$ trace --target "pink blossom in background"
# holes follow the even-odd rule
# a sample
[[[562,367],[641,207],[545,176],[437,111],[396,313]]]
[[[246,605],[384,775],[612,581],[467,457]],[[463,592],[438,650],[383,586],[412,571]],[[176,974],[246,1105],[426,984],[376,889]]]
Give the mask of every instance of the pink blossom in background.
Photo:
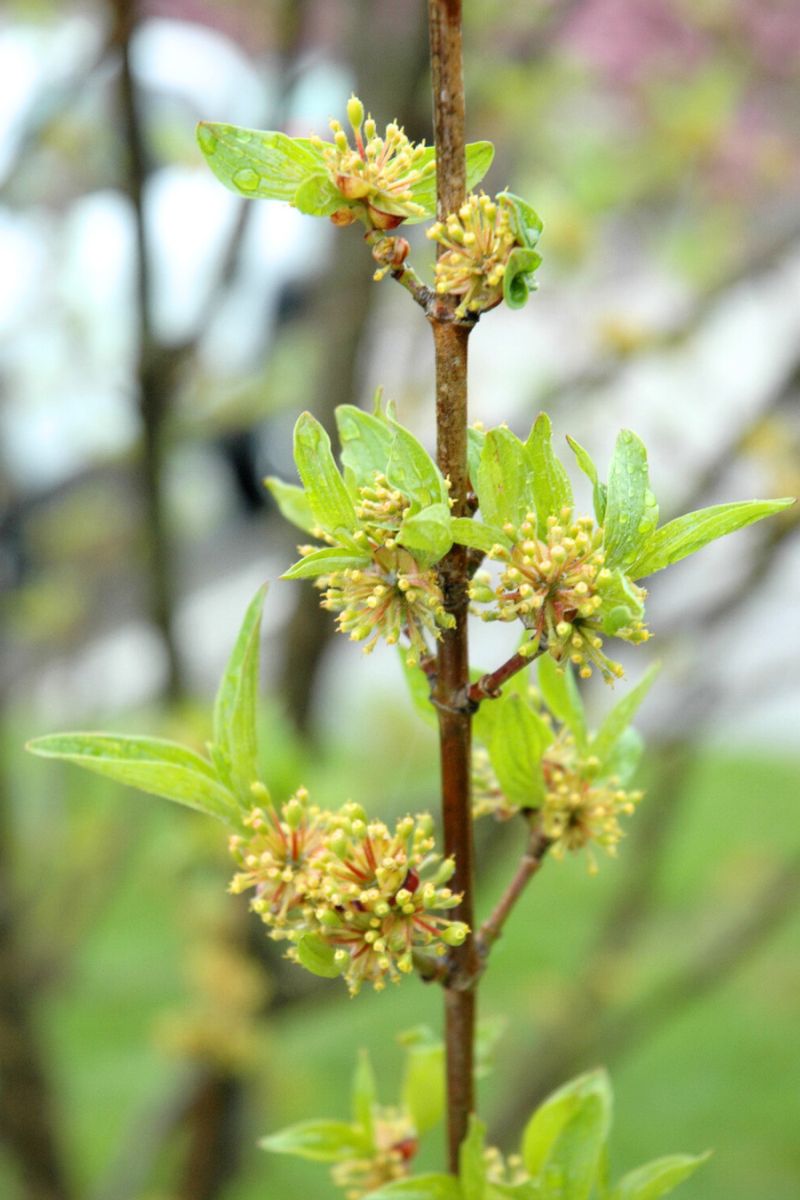
[[[706,55],[708,47],[703,32],[689,23],[668,0],[589,0],[580,4],[565,24],[561,40],[564,46],[582,56],[613,78],[622,82],[632,82],[645,75],[656,66],[685,69],[693,66]]]

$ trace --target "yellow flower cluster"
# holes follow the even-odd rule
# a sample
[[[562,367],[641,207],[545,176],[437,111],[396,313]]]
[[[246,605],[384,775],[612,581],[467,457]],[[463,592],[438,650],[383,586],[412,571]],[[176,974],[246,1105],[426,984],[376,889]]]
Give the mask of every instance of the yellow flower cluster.
[[[461,297],[455,316],[460,317],[494,308],[503,298],[503,279],[510,253],[518,243],[510,208],[500,200],[494,200],[482,192],[470,194],[457,213],[450,214],[444,223],[438,221],[426,231],[426,236],[440,244],[445,252],[438,257],[435,268],[436,289],[438,293]]]
[[[519,620],[532,631],[535,644],[545,644],[549,653],[558,661],[571,660],[583,678],[590,677],[594,666],[607,678],[621,677],[623,670],[603,653],[603,619],[608,612],[627,612],[620,604],[613,573],[604,566],[603,531],[589,517],[573,520],[570,508],[563,509],[559,516],[548,516],[546,538],[538,537],[536,515],[530,512],[518,530],[509,525],[505,530],[515,541],[510,550],[498,544],[489,555],[503,563],[499,586],[492,590],[488,573],[476,573],[471,590],[472,599],[493,604],[492,608],[481,613],[483,620]],[[636,645],[649,639],[649,634],[641,620],[625,615],[613,634]],[[631,600],[641,609],[647,592],[629,580],[625,583]]]
[[[334,213],[332,219],[337,224],[346,225],[365,215],[371,228],[392,229],[408,218],[424,216],[425,209],[413,199],[413,186],[435,171],[435,162],[424,143],[413,144],[396,121],[387,125],[384,136],[378,136],[375,121],[368,115],[365,121],[363,104],[353,95],[347,106],[348,118],[352,128],[355,146],[351,146],[347,135],[339,121],[333,119],[329,124],[334,136],[333,144],[325,143],[320,139],[312,139],[322,151],[331,180],[348,205]]]
[[[394,1109],[382,1108],[373,1113],[373,1132],[375,1151],[371,1156],[348,1160],[333,1167],[332,1174],[334,1183],[345,1190],[345,1200],[358,1200],[384,1185],[407,1176],[409,1163],[418,1150],[418,1138],[409,1116]]]
[[[413,666],[430,651],[429,638],[439,640],[442,629],[454,627],[454,617],[445,610],[436,570],[421,567],[412,553],[398,544],[396,538],[410,502],[403,493],[391,487],[383,474],[377,471],[372,482],[360,488],[356,512],[362,527],[353,534],[355,543],[372,559],[362,567],[341,569],[319,577],[316,585],[323,590],[322,607],[337,614],[338,631],[348,634],[351,640],[364,642],[364,651],[370,653],[381,638],[391,645],[397,644],[403,634],[410,644],[407,660]],[[298,551],[304,556],[314,551],[314,546],[301,546]],[[333,537],[319,532],[330,545],[337,544]]]
[[[329,948],[353,995],[367,981],[379,990],[413,970],[415,954],[442,957],[449,947],[463,943],[468,931],[464,924],[439,915],[457,906],[461,897],[444,885],[453,873],[454,863],[436,853],[430,816],[404,817],[392,832],[382,821],[368,821],[363,809],[349,802],[335,813],[312,806],[303,788],[279,809],[269,806],[254,808],[245,821],[246,833],[232,837],[229,847],[240,868],[231,883],[231,892],[256,891],[251,906],[270,928],[272,937],[296,942],[307,933],[316,934]],[[288,956],[299,957],[293,947]]]
[[[601,846],[611,855],[615,855],[617,845],[624,835],[619,817],[631,815],[642,798],[642,792],[626,790],[619,785],[619,779],[612,775],[600,781],[597,777],[600,765],[596,757],[581,757],[571,733],[563,730],[545,753],[541,764],[546,790],[540,813],[541,829],[551,842],[550,854],[561,859],[567,851],[578,851],[591,842]],[[594,860],[590,858],[590,871],[596,871]]]

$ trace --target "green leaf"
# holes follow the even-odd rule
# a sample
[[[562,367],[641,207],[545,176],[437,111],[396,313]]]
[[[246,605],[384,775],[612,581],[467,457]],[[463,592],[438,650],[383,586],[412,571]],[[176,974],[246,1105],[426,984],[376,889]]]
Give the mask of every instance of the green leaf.
[[[439,502],[413,512],[406,512],[396,539],[398,543],[414,553],[415,557],[421,566],[428,567],[441,560],[453,544],[449,504]]]
[[[470,191],[481,181],[491,166],[494,155],[494,146],[488,140],[468,144],[465,151],[466,163],[466,190]],[[424,214],[407,218],[406,224],[415,224],[430,218],[436,212],[436,173],[433,172],[420,180],[409,189],[414,202],[423,206]],[[434,147],[427,147],[425,153],[415,165],[419,168],[423,167],[436,156]]]
[[[646,577],[696,552],[715,540],[783,510],[795,502],[792,497],[773,500],[755,500],[716,505],[690,513],[669,522],[653,533],[639,549],[636,559],[629,568],[629,574],[636,579]]]
[[[371,483],[377,472],[386,473],[393,440],[393,432],[387,420],[379,416],[367,413],[353,405],[339,405],[336,410],[336,419],[342,451],[341,456],[343,464],[352,471],[359,484]]]
[[[646,696],[660,669],[661,663],[655,663],[648,670],[638,684],[629,691],[608,713],[591,743],[591,751],[603,764],[608,757],[618,740],[629,726],[636,712]]]
[[[485,442],[486,436],[484,430],[469,426],[467,432],[467,451],[469,475],[473,490],[475,490],[480,459]]]
[[[511,538],[501,529],[470,518],[451,518],[451,531],[454,541],[461,545],[478,549],[488,554],[497,543],[508,548],[513,544]]]
[[[615,777],[621,786],[626,785],[635,772],[638,766],[644,751],[644,740],[634,727],[630,726],[621,734],[613,745],[603,764],[601,778]]]
[[[337,978],[341,973],[341,969],[335,961],[335,949],[317,934],[306,933],[301,936],[296,944],[296,948],[299,962],[312,974],[326,978]]]
[[[362,1200],[464,1200],[459,1181],[451,1175],[439,1174],[428,1174],[394,1181],[364,1196]]]
[[[599,480],[596,467],[588,452],[574,439],[567,434],[567,441],[575,456],[579,467],[586,474],[593,486],[593,504],[596,520],[599,526],[604,524],[607,500],[607,487]]]
[[[486,524],[503,527],[507,522],[517,528],[525,519],[531,507],[532,495],[529,477],[530,469],[523,444],[509,429],[500,427],[492,430],[487,434],[478,470],[476,483],[481,515]]]
[[[576,740],[577,745],[582,748],[586,743],[586,729],[584,708],[570,664],[560,667],[550,655],[545,654],[538,659],[538,673],[540,690],[547,706],[556,718],[570,729]]]
[[[293,206],[306,215],[325,217],[346,206],[346,202],[327,174],[321,172],[304,179],[297,189],[292,199]]]
[[[503,791],[510,802],[521,807],[537,807],[543,796],[543,783],[540,766],[542,755],[552,740],[552,731],[522,695],[505,693],[498,698],[484,701],[475,717],[475,736],[486,745],[493,768]]]
[[[295,426],[294,439],[294,455],[299,475],[303,483],[316,523],[328,532],[335,535],[339,531],[352,532],[357,528],[357,524],[354,506],[334,460],[328,435],[318,421],[309,412],[301,413]]]
[[[505,301],[511,309],[518,309],[524,306],[531,291],[536,289],[534,273],[542,261],[541,257],[535,250],[517,247],[509,254],[503,279],[503,292]]]
[[[437,727],[438,723],[435,710],[430,699],[430,684],[424,671],[418,666],[411,666],[407,660],[407,650],[402,647],[398,647],[399,660],[406,680],[413,705],[427,723]]]
[[[606,1072],[599,1070],[580,1076],[553,1093],[534,1113],[523,1134],[521,1151],[526,1169],[533,1178],[558,1178],[561,1185],[559,1195],[565,1200],[588,1200],[595,1182],[611,1119],[611,1090]]]
[[[369,564],[370,560],[369,555],[350,553],[346,548],[332,547],[326,547],[314,551],[299,560],[283,573],[282,578],[291,579],[311,578],[328,574],[340,570],[362,567]]]
[[[605,515],[604,548],[607,568],[620,566],[627,567],[634,561],[654,529],[658,518],[658,510],[649,485],[646,448],[636,434],[629,430],[622,430],[618,435],[610,468]]]
[[[118,782],[178,803],[230,823],[236,816],[238,803],[230,791],[220,782],[212,765],[206,760],[187,748],[163,739],[101,733],[51,734],[28,742],[27,749],[36,755],[68,761]]]
[[[272,495],[282,515],[294,525],[308,533],[312,533],[318,526],[311,509],[308,498],[303,488],[285,482],[274,476],[264,478],[264,484]]]
[[[256,715],[259,675],[261,618],[266,589],[266,584],[258,591],[248,607],[235,644],[216,694],[213,718],[213,738],[227,766],[227,781],[238,798],[243,809],[248,810],[252,807],[251,784],[259,780]]]
[[[389,421],[390,427],[394,435],[386,471],[388,482],[411,499],[415,507],[422,508],[441,502],[447,504],[448,492],[438,468],[424,448],[410,432],[397,422]]]
[[[561,509],[573,507],[573,497],[571,485],[565,469],[553,452],[551,423],[547,414],[541,413],[535,422],[525,446],[532,476],[532,491],[537,518],[539,537],[545,539],[547,532],[547,517],[553,515],[560,519]]]
[[[657,1200],[673,1191],[678,1185],[690,1177],[710,1156],[710,1151],[702,1155],[694,1156],[679,1154],[662,1157],[638,1168],[625,1175],[612,1191],[610,1200]]]
[[[484,1156],[485,1124],[472,1114],[470,1120],[468,1132],[459,1149],[459,1177],[464,1200],[484,1200],[486,1177],[486,1162]]]
[[[225,186],[248,198],[266,198],[292,202],[301,183],[325,170],[321,153],[305,139],[294,139],[281,132],[254,130],[227,124],[201,122],[197,128],[198,143],[212,171]]]
[[[409,1113],[419,1135],[426,1133],[440,1123],[444,1113],[446,1100],[444,1054],[444,1047],[440,1042],[427,1043],[408,1047],[401,1095],[402,1103]]]
[[[369,1144],[361,1131],[344,1122],[329,1120],[308,1120],[262,1138],[258,1143],[261,1148],[276,1153],[290,1154],[308,1160],[327,1163],[343,1162],[369,1153]]]
[[[375,1077],[368,1052],[360,1050],[352,1084],[352,1106],[355,1125],[361,1129],[370,1145],[374,1145],[374,1125],[373,1112],[377,1103],[377,1089]]]
[[[538,242],[544,226],[539,216],[532,206],[515,194],[506,191],[498,194],[498,201],[504,202],[511,210],[514,229],[518,240],[521,245],[532,250]]]
[[[611,578],[604,584],[602,589],[603,605],[599,613],[603,630],[609,636],[614,636],[621,629],[642,618],[644,614],[644,604],[642,595],[622,568],[616,568],[611,571]]]

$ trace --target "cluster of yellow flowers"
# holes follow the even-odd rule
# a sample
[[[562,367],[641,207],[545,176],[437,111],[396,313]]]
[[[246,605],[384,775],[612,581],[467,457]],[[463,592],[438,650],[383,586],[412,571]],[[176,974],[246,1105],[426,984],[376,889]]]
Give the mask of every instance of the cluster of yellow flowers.
[[[437,222],[426,231],[426,236],[440,244],[445,252],[438,257],[435,268],[436,289],[438,293],[462,297],[455,313],[459,317],[491,309],[503,300],[503,278],[511,251],[519,244],[510,209],[501,199],[495,200],[482,193],[470,194],[457,213],[450,213],[445,222]]]
[[[383,137],[378,136],[375,122],[370,115],[364,119],[364,106],[354,95],[347,104],[348,118],[352,127],[355,147],[351,146],[347,135],[339,121],[331,120],[330,127],[334,135],[333,145],[318,138],[311,139],[322,152],[331,181],[348,204],[333,214],[332,220],[338,225],[346,225],[366,215],[370,226],[377,229],[393,229],[407,218],[424,216],[424,208],[414,201],[412,187],[435,171],[435,162],[425,143],[413,144],[396,121],[388,124]]]
[[[397,535],[410,503],[404,494],[390,486],[384,474],[376,472],[372,483],[360,487],[356,513],[362,527],[353,534],[355,545],[372,559],[363,566],[343,568],[320,576],[315,584],[323,590],[322,607],[336,613],[339,631],[348,634],[351,640],[364,642],[364,650],[370,653],[381,638],[393,646],[405,635],[410,644],[407,660],[413,666],[430,651],[429,638],[439,640],[442,630],[454,626],[454,617],[446,611],[435,569],[421,567],[412,553],[397,543]],[[304,556],[313,552],[317,547],[300,545],[299,552]],[[338,544],[334,538],[320,530],[319,535],[332,545]]]
[[[545,642],[549,653],[559,661],[571,661],[584,679],[590,677],[594,665],[607,678],[621,677],[623,670],[602,652],[606,615],[619,613],[619,624],[614,621],[614,636],[635,644],[646,641],[650,636],[642,621],[620,602],[617,578],[604,566],[603,531],[589,517],[573,520],[571,508],[564,508],[559,516],[550,515],[544,540],[537,535],[537,516],[530,512],[518,529],[508,525],[505,530],[515,541],[510,550],[498,544],[488,556],[503,563],[499,586],[492,588],[488,572],[476,573],[471,590],[471,598],[494,606],[480,614],[484,620],[519,620],[532,631],[534,645]],[[626,599],[641,610],[647,592],[628,579]]]
[[[246,833],[231,837],[230,849],[239,867],[229,889],[236,894],[254,888],[251,906],[270,928],[272,937],[298,943],[305,933],[316,935],[332,952],[332,959],[354,995],[366,981],[379,990],[414,969],[415,955],[440,957],[467,937],[467,926],[439,915],[457,906],[461,898],[445,885],[454,871],[453,861],[436,854],[430,815],[408,816],[397,822],[393,832],[382,821],[370,821],[358,805],[348,803],[335,813],[310,804],[307,791],[301,788],[279,809],[267,804],[253,809],[245,821]],[[298,959],[296,945],[289,949],[289,956]]]
[[[372,1155],[347,1160],[334,1166],[332,1172],[333,1182],[345,1190],[345,1200],[358,1200],[386,1184],[407,1176],[409,1163],[418,1150],[418,1139],[410,1118],[407,1114],[391,1108],[380,1108],[373,1111],[373,1133],[375,1150]]]

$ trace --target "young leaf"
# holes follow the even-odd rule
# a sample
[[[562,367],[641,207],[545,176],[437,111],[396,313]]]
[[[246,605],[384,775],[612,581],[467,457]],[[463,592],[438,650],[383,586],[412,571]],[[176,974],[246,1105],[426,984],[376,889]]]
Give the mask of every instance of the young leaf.
[[[618,780],[620,786],[624,786],[632,777],[641,759],[644,749],[644,741],[642,737],[634,727],[628,726],[621,734],[613,745],[602,766],[601,778],[606,779],[613,776]]]
[[[450,524],[453,540],[461,545],[475,548],[487,553],[497,544],[510,548],[512,541],[504,531],[496,526],[488,525],[470,518],[452,518]]]
[[[543,229],[542,221],[535,210],[526,201],[512,193],[506,191],[497,195],[498,199],[506,202],[512,213],[512,218],[517,237],[522,246],[531,249],[537,244]]]
[[[388,422],[380,416],[367,413],[353,405],[339,405],[336,410],[336,419],[342,451],[341,456],[343,464],[351,470],[359,483],[371,483],[376,472],[386,473],[393,440],[393,432]]]
[[[657,1200],[673,1191],[678,1185],[690,1177],[710,1157],[710,1152],[698,1156],[682,1155],[670,1155],[651,1162],[636,1169],[625,1175],[612,1191],[610,1200]]]
[[[593,487],[593,504],[596,520],[599,526],[604,524],[607,500],[607,487],[599,480],[596,467],[588,452],[573,438],[567,435],[567,441],[575,456],[579,467],[589,479]]]
[[[446,1104],[444,1054],[444,1047],[439,1041],[412,1046],[408,1048],[401,1095],[403,1105],[408,1111],[418,1133],[423,1134],[438,1125],[442,1119]]]
[[[341,969],[335,961],[335,949],[316,934],[310,933],[304,933],[296,944],[298,960],[307,970],[316,975],[326,978],[337,978],[341,973]]]
[[[270,476],[264,479],[264,484],[272,495],[282,515],[293,524],[307,533],[312,533],[317,526],[307,495],[303,488],[285,482],[274,476]]]
[[[335,571],[366,566],[370,561],[369,556],[362,554],[350,553],[345,549],[337,547],[325,547],[309,554],[299,560],[283,574],[282,578],[291,579],[311,578]]]
[[[487,524],[502,527],[508,522],[516,527],[523,522],[531,506],[531,495],[529,478],[530,468],[522,443],[509,429],[500,427],[491,431],[487,434],[475,483],[482,517]]]
[[[481,457],[486,437],[484,430],[469,426],[467,432],[467,450],[469,475],[474,491]]]
[[[327,1163],[342,1162],[369,1153],[369,1144],[361,1130],[343,1122],[330,1120],[309,1120],[295,1125],[260,1139],[259,1146],[274,1153],[290,1154],[308,1160]]]
[[[414,512],[406,512],[396,539],[399,544],[410,550],[421,565],[427,567],[441,560],[453,544],[450,510],[446,503],[436,503]]]
[[[184,805],[229,823],[235,819],[238,805],[234,796],[219,780],[211,764],[189,749],[166,740],[104,733],[51,734],[32,740],[26,747],[33,753],[43,757],[55,758],[74,763],[118,782]]]
[[[694,553],[719,538],[778,512],[795,503],[793,497],[773,500],[757,500],[716,505],[690,513],[669,522],[653,533],[639,549],[637,556],[628,570],[632,578],[644,578]]]
[[[604,547],[607,567],[629,566],[646,543],[657,523],[658,510],[649,485],[646,449],[640,439],[631,430],[622,430],[618,435],[610,469],[606,505]]]
[[[586,746],[586,729],[584,708],[570,664],[560,667],[550,655],[545,654],[538,659],[538,673],[540,690],[547,706],[556,718],[570,729],[579,747]]]
[[[559,516],[562,509],[573,507],[572,489],[565,469],[553,452],[551,422],[546,413],[541,413],[535,422],[525,446],[527,456],[532,474],[532,491],[537,519],[539,538],[545,538],[547,531],[547,517],[551,515]]]
[[[257,754],[256,715],[260,653],[260,630],[262,611],[266,589],[265,584],[259,590],[247,609],[239,634],[217,691],[213,716],[213,737],[215,745],[219,748],[228,767],[228,782],[244,809],[252,808],[250,786],[259,779]]]
[[[544,751],[552,740],[552,731],[521,695],[506,693],[482,704],[475,718],[476,737],[486,745],[492,766],[504,793],[510,802],[521,807],[537,807],[543,795],[543,781],[539,765]]]
[[[333,535],[340,531],[352,532],[357,526],[354,506],[334,460],[328,435],[318,421],[309,412],[301,413],[296,423],[294,435],[294,456],[298,471],[306,491],[311,509],[317,524]]]
[[[294,139],[281,132],[254,130],[227,124],[201,122],[197,128],[198,143],[210,167],[219,180],[230,189],[249,198],[265,198],[292,202],[298,187],[308,178],[326,170],[320,153],[306,139]]]
[[[293,206],[306,215],[326,217],[343,207],[343,199],[327,174],[321,173],[306,177],[296,190],[292,199]]]
[[[386,472],[389,482],[412,500],[414,507],[423,508],[441,502],[447,504],[448,492],[438,468],[424,448],[410,432],[397,422],[390,421],[390,427],[393,433],[393,440]]]
[[[484,1200],[486,1180],[486,1163],[484,1155],[485,1125],[472,1114],[467,1135],[459,1149],[459,1177],[464,1200]]]
[[[373,1069],[367,1051],[360,1050],[352,1084],[352,1104],[354,1124],[362,1130],[366,1140],[370,1145],[374,1145],[374,1125],[373,1112],[377,1102],[377,1088]]]
[[[407,650],[402,647],[398,647],[400,662],[414,707],[427,723],[433,726],[438,724],[435,711],[430,698],[430,683],[424,671],[418,666],[411,666],[407,660]]]
[[[611,1120],[611,1095],[608,1077],[604,1071],[595,1071],[579,1077],[552,1094],[536,1111],[524,1131],[521,1150],[526,1169],[534,1179],[551,1176],[558,1177],[562,1190],[557,1193],[569,1200],[589,1200],[597,1175]]]
[[[517,247],[509,254],[503,279],[503,292],[505,301],[511,309],[518,309],[524,306],[531,291],[536,289],[534,273],[542,261],[541,256],[532,249]]]
[[[603,763],[609,756],[618,740],[629,726],[636,712],[643,701],[660,669],[661,663],[655,663],[648,670],[638,684],[629,691],[608,713],[591,743],[591,752]]]
[[[451,1175],[439,1174],[429,1174],[397,1180],[381,1186],[375,1191],[368,1193],[363,1200],[465,1200],[458,1180]]]

